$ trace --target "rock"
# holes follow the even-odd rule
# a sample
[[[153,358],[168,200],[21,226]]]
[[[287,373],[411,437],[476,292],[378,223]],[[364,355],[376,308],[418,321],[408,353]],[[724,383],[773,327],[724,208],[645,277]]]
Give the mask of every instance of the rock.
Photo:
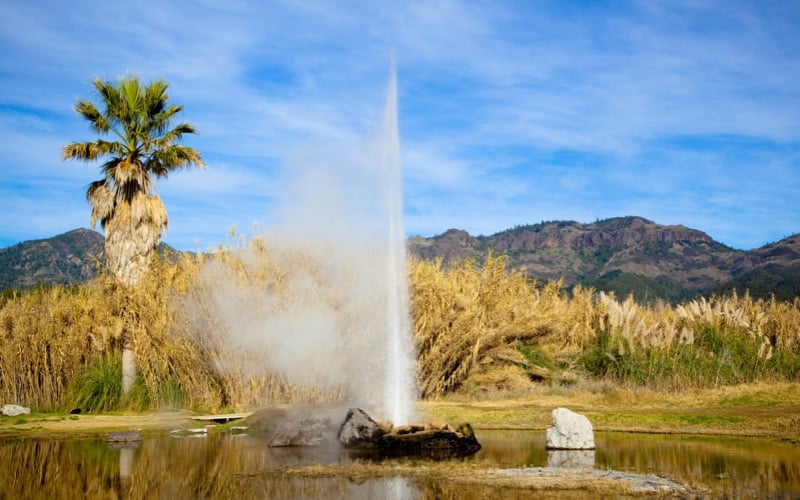
[[[368,449],[376,449],[380,453],[391,455],[424,455],[444,458],[469,455],[479,450],[480,446],[470,425],[465,423],[454,429],[448,425],[438,427],[413,424],[398,427],[389,432],[385,432],[386,426],[381,426],[362,410],[351,407],[339,432],[339,441],[345,448]]]
[[[378,446],[378,440],[385,434],[380,425],[365,412],[358,408],[350,408],[338,433],[339,442],[346,448],[373,448]]]
[[[430,430],[431,429],[426,429],[425,425],[419,424],[410,424],[401,426],[394,428],[392,432],[397,435],[401,435],[414,433],[419,432],[426,430]]]
[[[296,422],[313,417],[319,417],[331,422],[339,422],[346,409],[340,405],[326,404],[294,404],[292,405],[273,405],[259,409],[246,417],[242,424],[248,427],[247,433],[252,436],[269,440],[279,428],[289,422]],[[332,430],[332,438],[335,439],[336,430],[335,425]]]
[[[592,425],[586,417],[571,411],[565,408],[556,408],[552,413],[553,421],[553,425],[546,430],[546,449],[586,450],[595,449]]]
[[[107,438],[108,445],[109,449],[136,449],[142,440],[142,437],[139,432],[132,430],[133,431],[119,432],[109,432]]]
[[[378,447],[385,453],[399,455],[423,455],[440,458],[444,458],[471,455],[481,448],[469,424],[462,424],[457,432],[450,429],[433,429],[401,434],[394,433],[383,435],[378,442]]]
[[[306,416],[295,420],[285,421],[278,425],[269,442],[269,446],[273,447],[294,446],[318,446],[332,435],[332,431],[330,421],[326,418],[314,416]]]
[[[244,423],[249,429],[249,434],[263,438],[270,438],[282,423],[292,418],[290,411],[285,408],[268,407],[256,411],[247,418]]]
[[[469,423],[464,422],[460,424],[456,430],[456,433],[468,439],[473,440],[477,443],[477,439],[475,436],[474,431]],[[445,431],[446,430],[450,429],[449,425],[445,427]]]
[[[13,417],[24,414],[30,414],[30,409],[16,404],[4,404],[0,410],[0,415]]]

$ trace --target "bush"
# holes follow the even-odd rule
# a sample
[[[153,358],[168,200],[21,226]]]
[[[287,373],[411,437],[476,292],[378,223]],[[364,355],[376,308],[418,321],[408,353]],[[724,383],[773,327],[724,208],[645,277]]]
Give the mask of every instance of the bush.
[[[645,386],[656,389],[680,390],[692,387],[710,387],[751,382],[761,379],[777,379],[794,380],[800,371],[797,354],[784,352],[772,356],[772,351],[764,341],[739,328],[719,328],[711,324],[700,329],[693,341],[664,347],[646,347],[632,343],[619,333],[604,332],[596,337],[593,343],[580,358],[580,365],[593,377],[610,380],[628,386]]]
[[[87,365],[85,369],[74,378],[70,384],[68,400],[71,408],[79,408],[82,412],[99,413],[117,410],[121,407],[122,399],[122,389],[121,385],[122,369],[121,355],[115,353],[101,357],[94,363]]]

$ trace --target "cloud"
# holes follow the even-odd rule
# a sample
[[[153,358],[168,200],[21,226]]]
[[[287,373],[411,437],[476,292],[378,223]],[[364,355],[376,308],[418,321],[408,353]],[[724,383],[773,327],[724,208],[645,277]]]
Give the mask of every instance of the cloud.
[[[59,2],[6,2],[0,22],[0,131],[5,190],[24,184],[47,185],[49,175],[82,187],[96,176],[77,165],[60,165],[60,149],[67,141],[91,139],[91,132],[72,110],[76,98],[92,97],[90,81],[93,76],[113,79],[127,72],[169,80],[172,99],[185,106],[183,116],[201,131],[186,142],[202,151],[210,166],[206,172],[180,174],[159,187],[168,199],[175,244],[195,246],[191,231],[202,232],[203,246],[224,239],[230,220],[247,227],[254,220],[270,221],[265,213],[280,190],[278,172],[298,151],[326,143],[357,144],[376,132],[392,54],[398,62],[401,140],[404,149],[408,233],[433,234],[452,226],[492,232],[530,220],[615,216],[646,209],[657,222],[687,216],[727,243],[751,248],[800,225],[792,201],[800,125],[800,94],[793,75],[800,73],[800,9],[792,3],[626,1],[609,5],[567,1],[499,4],[453,0],[383,4],[231,0],[227,2],[126,3],[90,1],[79,8]],[[740,200],[748,193],[768,193],[772,202],[749,201],[734,219],[731,206],[706,201],[729,199],[731,193]],[[763,161],[789,172],[776,187],[772,178],[757,175]],[[762,221],[766,215],[774,222],[749,230],[730,230],[731,220]],[[7,223],[7,240],[29,238],[26,223]],[[746,189],[713,173],[731,171],[733,179],[749,179]],[[207,213],[213,227],[201,228],[194,212]],[[207,243],[208,233],[224,225],[226,231]],[[691,215],[714,208],[714,216]],[[69,192],[56,196],[69,205]]]

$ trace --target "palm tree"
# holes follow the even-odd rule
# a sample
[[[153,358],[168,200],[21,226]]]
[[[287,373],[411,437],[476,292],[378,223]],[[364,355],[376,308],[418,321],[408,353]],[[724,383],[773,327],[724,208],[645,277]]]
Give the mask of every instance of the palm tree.
[[[91,101],[78,100],[74,110],[89,121],[94,131],[102,135],[114,135],[116,140],[107,141],[101,138],[91,142],[69,144],[63,148],[63,160],[75,159],[87,162],[107,158],[101,167],[103,178],[90,184],[85,197],[91,206],[91,224],[93,228],[99,220],[105,234],[106,261],[110,270],[126,286],[136,285],[148,268],[151,257],[160,242],[161,232],[167,228],[167,214],[161,199],[155,192],[154,178],[165,178],[170,172],[192,166],[205,167],[198,150],[177,144],[185,134],[197,133],[190,123],[180,123],[170,129],[172,120],[183,108],[177,105],[168,105],[167,83],[157,78],[144,88],[136,75],[119,78],[118,85],[95,78],[93,84],[105,108],[102,114]],[[127,393],[136,377],[136,366],[133,339],[127,330],[122,336],[122,391]]]
[[[160,242],[161,234],[167,227],[167,214],[161,199],[155,192],[154,178],[166,178],[170,172],[194,165],[200,167],[205,167],[198,150],[177,144],[185,134],[197,133],[190,123],[181,123],[170,129],[172,118],[184,108],[177,105],[168,105],[167,83],[157,78],[144,88],[136,75],[119,78],[118,85],[96,78],[92,81],[105,109],[102,114],[91,101],[77,100],[75,111],[89,121],[94,131],[104,135],[113,134],[116,140],[108,141],[101,138],[93,142],[73,143],[63,147],[63,159],[93,161],[105,157],[109,158],[101,167],[103,178],[90,184],[85,197],[91,206],[91,224],[93,228],[99,220],[104,231],[107,264],[112,273],[128,286],[135,285],[147,269],[152,255]]]

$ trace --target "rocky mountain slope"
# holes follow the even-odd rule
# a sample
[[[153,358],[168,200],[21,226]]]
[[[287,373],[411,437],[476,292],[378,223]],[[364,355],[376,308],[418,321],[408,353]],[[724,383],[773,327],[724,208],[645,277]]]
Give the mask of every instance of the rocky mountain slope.
[[[507,268],[521,271],[541,281],[561,279],[567,288],[579,284],[600,290],[611,291],[622,297],[632,293],[637,300],[651,302],[658,299],[674,302],[704,294],[749,290],[753,296],[769,298],[773,293],[779,300],[792,300],[800,295],[800,233],[751,251],[736,250],[715,241],[703,232],[680,225],[661,225],[643,218],[630,216],[609,219],[587,224],[570,221],[555,221],[517,227],[488,236],[473,236],[462,230],[452,229],[433,237],[412,237],[407,242],[410,255],[423,259],[442,259],[444,264],[469,258],[482,264],[488,252],[507,256]],[[87,229],[78,229],[52,238],[25,242],[0,250],[0,289],[10,288],[25,289],[40,283],[78,283],[94,277],[102,259],[103,235]]]
[[[566,287],[578,284],[627,296],[632,293],[638,300],[651,301],[657,298],[676,301],[720,290],[749,288],[754,277],[768,282],[780,276],[787,282],[773,288],[767,283],[757,289],[763,294],[775,293],[782,299],[793,297],[792,283],[800,282],[800,236],[796,235],[775,244],[750,251],[736,250],[715,241],[704,232],[678,225],[661,225],[640,217],[620,217],[584,224],[572,221],[557,221],[516,227],[490,236],[472,236],[463,230],[452,229],[432,238],[414,237],[409,240],[409,253],[423,259],[441,258],[446,263],[470,257],[480,263],[488,252],[506,255],[508,268],[522,271],[540,280],[562,279]],[[784,284],[789,284],[789,293],[784,290]]]
[[[104,237],[95,231],[84,229],[78,229],[47,239],[26,241],[13,246],[0,249],[0,290],[8,288],[26,289],[40,284],[61,283],[78,283],[93,278],[96,274],[103,257]]]

